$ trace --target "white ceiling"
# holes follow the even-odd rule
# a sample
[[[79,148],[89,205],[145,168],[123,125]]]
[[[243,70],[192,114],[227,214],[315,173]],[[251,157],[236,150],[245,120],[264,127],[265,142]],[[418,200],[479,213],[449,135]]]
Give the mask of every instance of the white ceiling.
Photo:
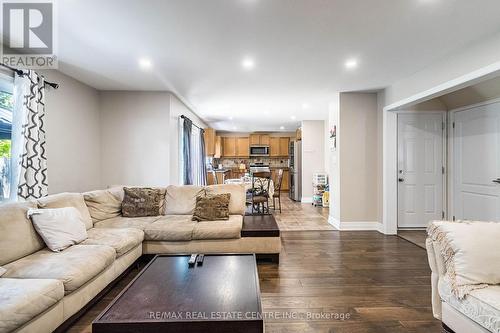
[[[178,94],[204,119],[217,129],[240,131],[273,131],[284,125],[286,131],[296,129],[299,120],[326,119],[328,102],[335,91],[371,90],[385,87],[474,42],[500,31],[500,1],[495,0],[170,0],[58,0],[59,20],[59,61],[61,71],[100,90],[171,90]],[[243,57],[252,57],[257,65],[253,71],[244,71],[241,65]],[[150,71],[140,69],[137,61],[142,57],[149,57],[154,65]],[[358,59],[359,67],[348,71],[343,64],[350,58]]]

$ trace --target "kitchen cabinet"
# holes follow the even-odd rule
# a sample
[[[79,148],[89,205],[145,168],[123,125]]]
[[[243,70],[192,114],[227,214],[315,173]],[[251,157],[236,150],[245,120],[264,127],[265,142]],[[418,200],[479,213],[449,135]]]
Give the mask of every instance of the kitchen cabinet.
[[[239,137],[237,138],[236,139],[236,156],[239,157],[248,157],[249,155],[249,137]]]
[[[288,137],[272,137],[269,139],[270,153],[270,157],[288,157],[289,155],[289,146],[290,138]]]
[[[280,152],[279,151],[279,138],[277,137],[271,137],[269,140],[270,153],[270,157],[278,157]]]
[[[289,155],[289,148],[290,138],[288,137],[280,137],[279,140],[279,156],[288,157]]]
[[[222,156],[227,157],[236,157],[236,137],[223,137],[222,140],[223,151],[222,152]]]
[[[270,144],[269,139],[270,139],[269,135],[265,134],[250,134],[250,138],[249,136],[250,141],[250,145],[268,145]]]
[[[216,136],[215,139],[215,145],[214,158],[219,158],[224,155],[223,154],[222,138],[220,136]]]
[[[205,144],[205,151],[207,156],[214,156],[215,154],[215,143],[216,139],[215,130],[211,128],[207,128],[204,130]]]

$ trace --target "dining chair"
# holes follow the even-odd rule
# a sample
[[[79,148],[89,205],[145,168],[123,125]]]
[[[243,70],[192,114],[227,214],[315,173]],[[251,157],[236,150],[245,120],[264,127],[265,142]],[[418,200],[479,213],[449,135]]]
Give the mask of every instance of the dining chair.
[[[272,199],[273,199],[273,210],[276,210],[276,205],[275,201],[277,197],[279,207],[279,211],[281,215],[281,195],[280,197],[284,171],[282,170],[284,169],[278,169],[277,174],[277,179],[275,183],[274,191]]]
[[[257,213],[269,214],[269,188],[271,181],[271,172],[257,172],[252,174],[251,205],[252,203],[252,215],[257,207]]]
[[[208,172],[211,172],[213,179],[213,183],[214,185],[218,185],[218,181],[217,174],[215,170],[212,170]]]

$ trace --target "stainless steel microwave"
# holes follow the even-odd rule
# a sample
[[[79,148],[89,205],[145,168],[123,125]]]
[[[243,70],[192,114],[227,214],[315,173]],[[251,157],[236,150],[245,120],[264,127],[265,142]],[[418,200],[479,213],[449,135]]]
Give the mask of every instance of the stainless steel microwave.
[[[250,149],[250,156],[269,156],[269,146],[251,146]]]

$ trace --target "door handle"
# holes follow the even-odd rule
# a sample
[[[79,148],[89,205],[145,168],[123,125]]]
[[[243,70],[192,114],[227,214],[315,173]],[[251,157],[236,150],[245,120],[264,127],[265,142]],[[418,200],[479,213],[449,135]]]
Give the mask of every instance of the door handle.
[[[400,182],[404,182],[405,179],[403,178],[398,178],[399,183]],[[500,180],[499,181],[500,183]]]
[[[493,182],[499,184],[500,184],[500,178],[498,178],[492,181]]]

